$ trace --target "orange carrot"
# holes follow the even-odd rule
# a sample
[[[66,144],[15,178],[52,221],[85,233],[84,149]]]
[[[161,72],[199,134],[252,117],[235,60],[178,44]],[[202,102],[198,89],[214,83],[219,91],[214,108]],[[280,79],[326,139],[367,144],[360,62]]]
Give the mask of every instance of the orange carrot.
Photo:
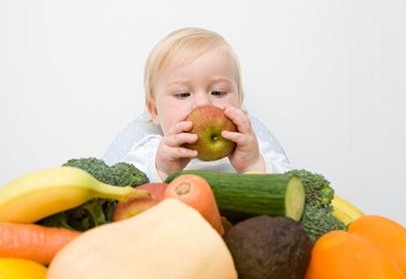
[[[63,228],[47,227],[35,224],[21,224],[4,222],[0,222],[0,258],[8,257],[29,259],[45,265],[48,265],[59,250],[66,244],[82,233],[80,232]]]
[[[179,176],[169,183],[164,194],[164,198],[170,198],[168,197],[176,198],[180,200],[199,211],[202,216],[207,220],[220,235],[224,235],[224,228],[222,224],[221,217],[214,195],[210,186],[206,180],[198,175],[190,174],[184,174]]]

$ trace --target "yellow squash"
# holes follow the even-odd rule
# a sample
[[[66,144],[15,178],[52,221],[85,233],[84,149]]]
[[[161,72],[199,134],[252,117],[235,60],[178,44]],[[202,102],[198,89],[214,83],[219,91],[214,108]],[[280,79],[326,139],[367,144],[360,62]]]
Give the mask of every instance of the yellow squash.
[[[336,194],[333,199],[331,203],[333,208],[333,212],[332,213],[335,217],[346,225],[348,225],[352,222],[356,220],[360,217],[364,215],[364,213],[356,206],[347,200]]]
[[[0,258],[0,279],[24,279],[28,278],[33,279],[46,279],[47,268],[41,264],[31,260],[16,258]]]
[[[48,277],[60,279],[69,278],[131,278],[154,279],[160,278],[171,279],[211,279],[215,278],[228,279],[236,279],[237,275],[231,255],[222,238],[202,216],[193,208],[175,199],[168,198],[144,212],[131,218],[94,228],[85,232],[67,245],[59,252],[49,266]]]

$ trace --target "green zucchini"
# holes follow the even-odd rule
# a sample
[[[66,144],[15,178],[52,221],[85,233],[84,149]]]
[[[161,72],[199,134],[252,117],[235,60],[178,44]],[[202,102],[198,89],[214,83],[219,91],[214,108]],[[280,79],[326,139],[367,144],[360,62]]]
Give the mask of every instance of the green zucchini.
[[[298,221],[302,217],[305,201],[305,192],[304,187],[299,177],[293,174],[263,174],[257,173],[245,174],[192,170],[184,170],[171,174],[164,182],[169,183],[176,177],[183,174],[193,174],[201,176],[208,182],[212,189],[221,214],[232,222],[236,222],[257,215],[286,216]]]

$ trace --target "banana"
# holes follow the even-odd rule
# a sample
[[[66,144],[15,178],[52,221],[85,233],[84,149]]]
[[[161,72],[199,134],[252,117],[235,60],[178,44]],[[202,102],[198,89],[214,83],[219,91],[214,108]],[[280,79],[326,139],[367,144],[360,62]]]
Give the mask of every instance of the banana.
[[[41,219],[56,213],[70,209],[78,206],[93,198],[101,198],[119,200],[124,200],[130,197],[144,197],[150,195],[147,191],[136,189],[130,186],[120,187],[109,185],[101,182],[85,171],[74,167],[64,166],[60,167],[43,169],[28,173],[16,178],[0,188],[0,221],[4,222],[27,223],[33,223]]]
[[[337,195],[334,195],[334,197],[332,201],[333,210],[332,214],[346,225],[348,225],[353,221],[360,217],[361,216],[365,214],[358,208],[356,206],[345,199]]]

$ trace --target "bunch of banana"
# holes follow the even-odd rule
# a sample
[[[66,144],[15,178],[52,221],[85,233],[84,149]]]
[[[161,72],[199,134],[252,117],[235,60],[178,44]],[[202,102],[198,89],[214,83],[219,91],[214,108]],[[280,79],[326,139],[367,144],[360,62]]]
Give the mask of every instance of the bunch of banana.
[[[333,211],[333,215],[342,222],[346,225],[350,224],[350,223],[365,214],[357,207],[356,206],[345,199],[337,195],[335,195],[332,201]]]
[[[143,190],[136,189],[130,186],[122,187],[117,187],[100,182],[87,172],[78,168],[63,166],[59,167],[39,170],[26,174],[15,179],[0,188],[0,221],[4,222],[27,223],[33,223],[50,215],[76,207],[94,198],[99,198],[119,200],[124,200],[130,197],[144,197],[150,194]]]

